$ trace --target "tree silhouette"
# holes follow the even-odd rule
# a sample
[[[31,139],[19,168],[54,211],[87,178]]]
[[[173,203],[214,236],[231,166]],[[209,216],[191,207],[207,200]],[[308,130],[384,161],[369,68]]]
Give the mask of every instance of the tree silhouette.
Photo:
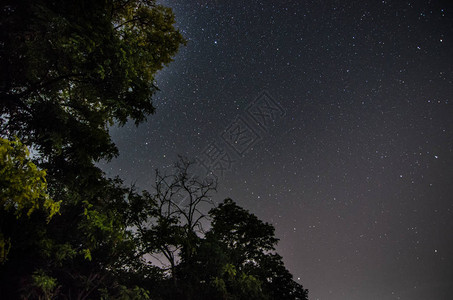
[[[233,200],[227,199],[215,208],[211,199],[211,193],[215,191],[216,180],[201,180],[192,174],[190,169],[191,163],[187,159],[181,158],[176,164],[174,173],[166,176],[156,171],[156,182],[154,191],[146,198],[137,198],[138,203],[132,205],[141,208],[133,214],[139,216],[134,223],[138,243],[142,248],[142,254],[163,256],[167,262],[162,268],[166,275],[159,284],[159,292],[155,295],[167,299],[307,299],[307,290],[293,280],[292,276],[284,266],[281,256],[276,253],[275,246],[278,242],[274,228],[271,224],[263,222],[250,212],[238,206]],[[209,213],[204,213],[201,206],[205,202],[210,208]],[[203,225],[209,230],[202,230]],[[152,263],[152,259],[145,262]],[[206,220],[202,225],[201,220]]]
[[[276,253],[275,248],[278,240],[275,236],[273,226],[258,219],[255,215],[240,207],[232,199],[227,199],[208,213],[212,219],[211,228],[201,242],[197,252],[198,256],[186,268],[190,273],[186,278],[192,280],[196,286],[198,281],[208,283],[210,288],[201,288],[196,292],[203,295],[207,290],[211,291],[199,299],[212,299],[214,294],[216,298],[233,299],[307,299],[307,290],[293,280],[292,276],[284,266],[281,256]]]
[[[172,280],[176,289],[178,282],[178,276],[176,270],[179,261],[189,261],[197,246],[198,240],[204,233],[202,221],[207,217],[207,212],[202,211],[203,205],[212,207],[213,203],[211,199],[212,193],[216,191],[217,181],[214,177],[202,179],[190,173],[190,168],[194,163],[183,157],[176,162],[173,174],[163,174],[156,169],[155,181],[153,193],[146,198],[139,198],[135,199],[141,204],[134,203],[133,206],[140,209],[134,211],[135,218],[132,226],[136,229],[136,237],[141,248],[140,253],[144,255],[148,255],[159,261]]]

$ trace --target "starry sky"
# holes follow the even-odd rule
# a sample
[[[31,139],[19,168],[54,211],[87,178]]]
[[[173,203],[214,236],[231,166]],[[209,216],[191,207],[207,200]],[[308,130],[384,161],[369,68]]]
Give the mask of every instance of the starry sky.
[[[159,2],[173,9],[179,28],[188,41],[169,66],[158,74],[155,80],[161,91],[155,96],[156,113],[137,129],[133,124],[111,128],[111,134],[120,151],[120,156],[102,167],[109,176],[119,175],[128,184],[135,182],[140,188],[151,188],[155,169],[170,170],[179,153],[195,160],[198,174],[209,170],[219,176],[219,190],[213,199],[217,202],[230,197],[265,221],[272,223],[280,240],[278,250],[295,279],[309,289],[309,298],[326,300],[401,299],[453,299],[453,4],[448,1],[282,1],[259,0],[237,1],[166,0]]]

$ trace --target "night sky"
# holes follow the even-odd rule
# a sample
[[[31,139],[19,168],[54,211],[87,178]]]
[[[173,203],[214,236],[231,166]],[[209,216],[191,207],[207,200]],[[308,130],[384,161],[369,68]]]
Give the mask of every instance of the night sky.
[[[291,273],[309,290],[309,299],[359,300],[370,299],[453,299],[453,4],[446,1],[214,1],[178,0],[160,2],[173,8],[179,28],[188,41],[171,64],[155,78],[161,91],[155,97],[156,113],[137,128],[132,124],[110,130],[120,152],[120,157],[102,166],[109,176],[118,175],[128,184],[135,182],[141,188],[151,188],[155,167],[169,172],[178,154],[197,159],[196,170],[202,174],[205,166],[219,177],[219,191],[214,198],[217,203],[228,197],[276,227],[276,234],[280,241],[278,249]]]

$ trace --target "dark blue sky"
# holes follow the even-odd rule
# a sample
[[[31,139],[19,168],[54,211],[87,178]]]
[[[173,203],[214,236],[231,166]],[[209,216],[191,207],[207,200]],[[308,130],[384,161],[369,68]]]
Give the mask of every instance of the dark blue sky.
[[[290,271],[310,292],[310,299],[334,300],[393,299],[453,299],[453,6],[446,1],[176,1],[161,2],[174,9],[178,25],[188,42],[170,66],[159,74],[156,80],[161,90],[155,97],[156,113],[136,129],[132,124],[110,130],[120,150],[120,157],[103,167],[109,175],[121,175],[127,183],[136,182],[141,188],[150,188],[155,168],[168,169],[180,154],[208,163],[220,177],[220,189],[214,200],[218,202],[229,197],[276,227],[276,234],[281,239],[278,249]]]

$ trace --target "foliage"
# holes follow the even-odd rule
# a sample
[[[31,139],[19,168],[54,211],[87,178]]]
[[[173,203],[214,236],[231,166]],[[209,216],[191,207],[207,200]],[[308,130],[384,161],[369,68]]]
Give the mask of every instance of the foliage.
[[[195,285],[200,285],[199,282],[212,283],[203,288],[196,291],[204,296],[199,299],[221,298],[226,299],[307,299],[307,290],[293,280],[292,276],[284,266],[282,259],[275,251],[275,246],[278,240],[275,238],[273,226],[260,220],[254,215],[238,206],[231,199],[227,199],[216,207],[210,210],[211,228],[200,242],[195,255],[184,269],[187,272],[191,272],[184,277]]]
[[[11,141],[0,138],[0,210],[7,212],[11,212],[18,218],[22,216],[22,212],[25,211],[28,218],[36,210],[40,209],[46,211],[48,215],[47,220],[49,221],[60,210],[60,202],[56,202],[50,198],[47,192],[46,172],[38,168],[30,159],[28,149],[19,140]],[[3,263],[7,258],[8,253],[11,248],[11,239],[0,229],[0,263]]]
[[[151,98],[157,89],[154,83],[154,74],[171,61],[179,46],[185,42],[178,30],[174,26],[174,17],[171,10],[147,0],[122,1],[118,0],[49,1],[43,0],[10,1],[2,1],[0,29],[0,99],[0,114],[5,116],[1,123],[2,134],[16,135],[29,144],[33,143],[41,155],[48,157],[62,157],[76,163],[90,163],[91,159],[110,158],[118,153],[109,136],[107,126],[115,121],[124,124],[129,118],[138,124],[154,111]]]
[[[278,241],[274,233],[274,227],[268,223],[264,223],[255,216],[246,210],[238,206],[230,199],[226,199],[223,203],[209,212],[212,217],[212,229],[207,233],[207,238],[220,242],[222,248],[231,263],[246,274],[252,276],[261,282],[261,286],[264,294],[271,299],[306,299],[308,292],[300,285],[293,280],[292,276],[284,266],[281,256],[276,253],[275,246]]]
[[[58,292],[59,287],[56,279],[49,276],[42,270],[37,270],[32,277],[32,284],[28,289],[27,298],[33,298],[37,299],[48,300],[55,299]]]
[[[47,170],[47,193],[54,199],[61,200],[60,216],[55,216],[49,223],[44,213],[34,213],[27,219],[16,219],[14,211],[21,212],[16,203],[25,203],[25,197],[16,190],[9,191],[15,202],[3,198],[0,203],[6,210],[0,210],[0,241],[2,258],[9,250],[8,259],[0,268],[0,298],[13,299],[30,292],[19,288],[24,286],[34,290],[35,271],[41,270],[59,282],[59,295],[70,295],[81,298],[99,298],[101,291],[118,295],[121,285],[127,290],[134,290],[135,285],[122,279],[136,277],[131,271],[132,266],[153,273],[152,268],[141,267],[135,252],[136,246],[128,229],[128,197],[139,197],[123,187],[119,179],[106,179],[102,171],[93,164],[100,159],[110,159],[118,153],[110,138],[108,126],[116,122],[121,125],[131,120],[137,124],[145,120],[147,115],[154,112],[152,97],[157,90],[154,81],[155,73],[170,62],[184,40],[174,25],[174,17],[171,10],[147,0],[33,1],[8,1],[1,2],[0,21],[0,136],[11,139],[16,136],[34,150],[34,165],[28,165],[30,170]],[[1,179],[13,180],[9,173]],[[29,205],[26,209],[36,210],[37,206]],[[46,181],[35,181],[43,186]]]
[[[215,178],[201,179],[191,173],[192,162],[181,157],[175,165],[174,173],[168,174],[156,173],[156,181],[152,193],[143,193],[144,197],[131,198],[130,203],[134,237],[144,264],[149,265],[158,264],[163,272],[163,278],[154,284],[154,289],[149,285],[151,298],[162,299],[307,299],[307,291],[292,279],[292,276],[284,266],[281,258],[274,249],[278,241],[275,235],[273,226],[260,220],[250,212],[240,207],[233,200],[227,199],[214,208],[211,198],[217,184]]]
[[[31,161],[28,149],[19,140],[11,141],[0,138],[0,205],[3,210],[12,210],[19,217],[25,209],[28,217],[33,211],[40,208],[44,208],[49,214],[49,219],[59,211],[60,202],[56,202],[51,199],[47,193],[46,171],[40,169]]]
[[[235,266],[231,264],[226,264],[222,270],[221,277],[214,277],[212,283],[215,288],[223,298],[232,299],[268,299],[268,297],[262,293],[261,282],[256,278],[243,272],[238,273]]]
[[[150,299],[148,291],[144,289],[137,286],[136,286],[132,288],[128,288],[122,285],[118,287],[118,292],[114,295],[111,294],[107,289],[101,290],[101,300],[132,300],[130,299],[137,300],[146,300]]]

